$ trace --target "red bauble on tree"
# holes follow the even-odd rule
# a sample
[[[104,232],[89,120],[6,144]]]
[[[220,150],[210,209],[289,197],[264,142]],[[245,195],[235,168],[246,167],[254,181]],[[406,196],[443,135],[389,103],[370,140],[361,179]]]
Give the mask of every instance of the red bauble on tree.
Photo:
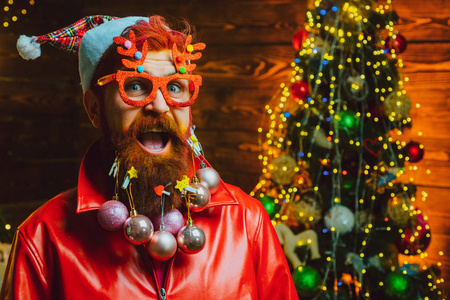
[[[395,53],[402,53],[406,50],[407,46],[407,42],[406,38],[402,35],[401,34],[397,34],[396,33],[395,38],[389,37],[385,40],[385,47],[390,50],[395,50]]]
[[[405,148],[407,152],[407,156],[408,156],[410,161],[413,162],[417,162],[421,160],[423,158],[424,154],[424,149],[423,145],[413,141],[410,141],[405,147]]]
[[[308,93],[308,83],[302,80],[303,81],[296,82],[292,84],[291,88],[291,92],[294,99],[297,102],[303,99]]]
[[[404,229],[400,239],[397,241],[397,245],[400,252],[407,255],[415,255],[425,251],[430,243],[431,235],[428,224],[420,210],[415,209],[407,227]]]
[[[297,50],[297,51],[301,49],[303,44],[308,38],[309,33],[305,30],[300,30],[295,34],[293,39],[292,42],[294,49]]]

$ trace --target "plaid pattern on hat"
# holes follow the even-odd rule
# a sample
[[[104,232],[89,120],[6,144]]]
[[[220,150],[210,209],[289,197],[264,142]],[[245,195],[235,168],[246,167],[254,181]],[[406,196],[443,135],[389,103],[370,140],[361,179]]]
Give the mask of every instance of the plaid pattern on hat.
[[[66,27],[56,31],[40,36],[36,37],[35,42],[40,43],[38,44],[48,43],[55,47],[68,52],[72,53],[77,54],[81,40],[84,34],[89,30],[105,22],[112,20],[117,19],[117,17],[108,16],[104,15],[95,15],[93,16],[88,16]]]

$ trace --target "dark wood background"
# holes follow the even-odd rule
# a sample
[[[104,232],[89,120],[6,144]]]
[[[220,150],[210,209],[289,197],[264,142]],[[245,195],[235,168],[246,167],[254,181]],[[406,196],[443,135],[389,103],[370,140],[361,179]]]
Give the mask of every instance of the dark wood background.
[[[27,8],[27,13],[0,30],[0,214],[14,229],[32,211],[54,195],[76,184],[79,163],[86,149],[98,136],[98,132],[92,128],[83,108],[77,68],[77,58],[47,45],[42,47],[42,57],[34,61],[23,61],[17,53],[14,45],[20,34],[41,35],[63,27],[87,15],[102,14],[119,16],[155,14],[187,18],[196,26],[199,39],[208,45],[197,69],[204,81],[200,96],[193,108],[194,122],[208,159],[226,181],[239,186],[246,192],[252,191],[262,168],[258,159],[258,130],[265,105],[276,91],[279,84],[289,77],[290,64],[294,57],[291,38],[302,26],[307,5],[305,0],[248,0],[244,1],[220,0],[211,1],[191,0],[130,0],[126,1],[110,0],[83,1],[55,0],[35,0],[34,6],[14,2],[9,12],[0,11],[4,21],[14,15],[17,9]],[[429,218],[432,235],[428,263],[442,262],[445,281],[450,284],[450,225],[447,221],[450,217],[450,107],[448,85],[450,81],[450,6],[448,0],[395,0],[393,4],[401,20],[396,28],[408,39],[408,48],[402,56],[404,61],[404,75],[410,79],[405,88],[413,103],[420,103],[420,108],[412,110],[413,128],[404,136],[405,141],[414,138],[425,145],[425,156],[413,173],[420,190],[425,190],[429,196],[427,202],[419,205]],[[445,253],[441,256],[437,253],[441,250]]]

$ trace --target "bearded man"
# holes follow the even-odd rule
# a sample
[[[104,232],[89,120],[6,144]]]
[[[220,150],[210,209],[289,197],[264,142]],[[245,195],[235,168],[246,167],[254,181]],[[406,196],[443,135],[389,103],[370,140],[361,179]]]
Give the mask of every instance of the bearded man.
[[[53,45],[79,54],[79,68],[86,110],[93,126],[102,130],[102,138],[88,150],[81,165],[78,186],[53,198],[32,214],[17,230],[0,295],[1,299],[273,299],[298,299],[289,269],[272,225],[261,204],[235,187],[224,183],[218,177],[216,185],[198,183],[198,169],[210,169],[193,131],[190,107],[196,100],[201,83],[201,77],[192,73],[204,44],[191,44],[190,26],[175,32],[160,16],[116,18],[107,16],[91,16],[83,19],[67,28],[42,36],[30,38],[23,36],[19,39],[18,50],[25,59],[33,59],[39,56],[38,44],[49,42]],[[170,215],[181,216],[181,229],[176,223]]]

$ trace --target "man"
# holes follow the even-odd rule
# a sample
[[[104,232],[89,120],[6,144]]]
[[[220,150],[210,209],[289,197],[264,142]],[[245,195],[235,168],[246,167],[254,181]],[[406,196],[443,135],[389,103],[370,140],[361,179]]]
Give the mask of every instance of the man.
[[[39,57],[37,43],[49,42],[59,47],[77,51],[80,37],[79,53],[80,73],[86,110],[94,126],[102,129],[102,139],[89,149],[81,165],[78,186],[53,198],[31,215],[17,230],[0,295],[1,299],[264,299],[298,299],[285,258],[271,223],[260,203],[237,188],[223,183],[214,188],[210,187],[211,197],[208,203],[199,209],[192,205],[188,189],[196,186],[194,175],[201,162],[206,163],[193,133],[190,106],[194,102],[201,84],[201,76],[191,74],[195,66],[192,62],[201,55],[192,53],[205,47],[201,44],[191,45],[187,27],[183,32],[171,30],[161,17],[155,16],[149,18],[133,17],[119,19],[105,16],[85,17],[67,29],[43,36],[19,40],[18,49],[26,59]],[[133,231],[107,231],[98,212],[109,203],[121,202],[127,204],[132,216],[121,226],[130,229],[125,223],[137,216],[145,215],[154,220],[175,207],[181,211],[188,228],[194,223],[199,229],[196,233],[204,233],[205,241],[198,249],[188,249],[191,245],[178,241],[179,250],[170,258],[159,255],[151,249],[155,234],[139,241]],[[113,223],[119,218],[116,210],[105,218]],[[199,188],[190,194],[199,196]],[[120,201],[109,201],[116,195]],[[119,165],[113,164],[116,157]]]

